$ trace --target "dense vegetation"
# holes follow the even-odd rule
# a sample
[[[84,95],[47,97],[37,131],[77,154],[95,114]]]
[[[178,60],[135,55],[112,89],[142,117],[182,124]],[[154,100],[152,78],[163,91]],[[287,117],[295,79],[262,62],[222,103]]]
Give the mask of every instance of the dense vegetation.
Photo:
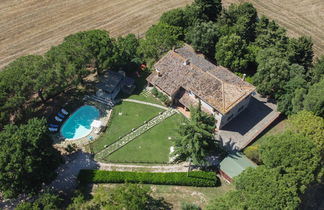
[[[115,209],[136,210],[159,209],[170,209],[169,205],[161,199],[155,199],[151,196],[151,192],[150,187],[136,184],[126,184],[118,186],[111,189],[107,189],[103,187],[97,188],[91,199],[87,199],[81,194],[74,197],[71,204],[66,209],[73,210],[77,210],[82,209],[86,210],[99,209]]]
[[[263,165],[253,169],[251,168],[246,170],[235,179],[236,191],[231,192],[221,198],[218,198],[210,204],[210,209],[215,209],[216,205],[220,209],[230,209],[234,208],[243,209],[297,209],[301,202],[301,197],[309,185],[313,183],[320,182],[323,175],[323,161],[318,150],[310,139],[304,135],[288,132],[275,136],[271,136],[265,143],[261,145],[261,158]]]
[[[49,183],[55,176],[54,171],[60,163],[60,158],[59,154],[52,146],[52,142],[47,134],[46,123],[46,119],[39,119],[35,118],[28,121],[28,123],[19,126],[13,125],[6,125],[4,129],[0,134],[0,145],[1,149],[0,156],[0,191],[7,197],[12,197],[22,193],[37,192],[41,187],[43,183]]]
[[[216,177],[214,172],[207,172],[197,171],[189,172],[189,175],[185,172],[156,173],[142,172],[126,172],[112,171],[90,170],[81,170],[78,178],[82,184],[93,183],[137,183],[148,184],[171,185],[189,186],[204,187],[211,187],[219,185],[219,181]]]

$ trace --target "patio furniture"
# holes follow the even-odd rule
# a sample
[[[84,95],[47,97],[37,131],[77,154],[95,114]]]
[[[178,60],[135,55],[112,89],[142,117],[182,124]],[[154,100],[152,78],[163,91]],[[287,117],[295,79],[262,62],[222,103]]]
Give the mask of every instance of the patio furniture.
[[[62,119],[57,116],[55,116],[55,120],[59,122],[62,122]]]
[[[50,127],[49,129],[48,127],[49,131],[54,132],[58,131],[58,129],[56,128],[52,128]]]
[[[69,113],[63,108],[62,107],[61,111],[64,115],[68,115]]]
[[[58,128],[60,126],[55,124],[54,124],[50,124],[48,125],[54,128]]]
[[[65,118],[65,115],[64,115],[59,112],[56,114],[61,118]]]

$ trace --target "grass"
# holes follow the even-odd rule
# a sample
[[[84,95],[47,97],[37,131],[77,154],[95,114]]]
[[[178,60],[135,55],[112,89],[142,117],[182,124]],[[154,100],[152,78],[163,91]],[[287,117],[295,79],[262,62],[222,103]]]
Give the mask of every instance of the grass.
[[[234,185],[225,183],[221,179],[221,186],[217,187],[199,187],[181,186],[159,185],[148,185],[151,189],[151,194],[154,198],[158,199],[159,198],[163,198],[165,202],[166,202],[174,209],[181,209],[181,203],[185,202],[190,203],[194,203],[199,206],[203,209],[211,200],[222,196],[226,193],[234,189]],[[119,184],[101,184],[93,186],[92,191],[95,192],[98,187],[106,187],[107,191],[121,185]]]
[[[122,102],[121,104],[117,105],[113,108],[113,112],[107,129],[105,133],[98,139],[94,141],[91,145],[91,147],[94,153],[97,153],[104,149],[104,145],[109,145],[117,141],[119,137],[123,136],[130,132],[134,128],[136,128],[143,124],[143,122],[151,119],[156,116],[159,112],[163,111],[162,109],[146,105],[136,103],[128,102]],[[119,115],[120,112],[123,115]]]
[[[282,133],[284,132],[287,125],[287,119],[283,119],[272,127],[259,138],[252,144],[253,146],[258,145],[263,143],[266,138],[266,137]]]
[[[173,139],[177,134],[177,127],[180,122],[184,119],[182,115],[177,114],[165,120],[145,133],[112,154],[105,159],[108,162],[131,163],[168,163],[169,159],[170,148],[172,144],[172,140],[167,139],[170,137]]]

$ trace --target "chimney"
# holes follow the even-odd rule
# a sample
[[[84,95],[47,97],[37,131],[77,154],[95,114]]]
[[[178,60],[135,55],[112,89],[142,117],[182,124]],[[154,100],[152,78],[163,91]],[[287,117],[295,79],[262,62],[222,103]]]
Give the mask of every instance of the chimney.
[[[186,59],[183,64],[184,65],[189,65],[190,64],[190,60],[188,59]]]
[[[244,81],[246,76],[246,74],[244,72],[242,79],[242,81]]]

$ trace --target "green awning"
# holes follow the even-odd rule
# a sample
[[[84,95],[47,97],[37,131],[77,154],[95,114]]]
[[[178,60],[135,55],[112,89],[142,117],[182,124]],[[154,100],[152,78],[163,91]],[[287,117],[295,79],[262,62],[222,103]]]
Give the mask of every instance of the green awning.
[[[225,158],[221,161],[220,166],[220,170],[221,170],[230,177],[232,178],[239,175],[242,172],[247,168],[249,167],[253,167],[254,168],[258,166],[255,164],[250,160],[243,154],[239,152],[236,153],[230,154]]]

